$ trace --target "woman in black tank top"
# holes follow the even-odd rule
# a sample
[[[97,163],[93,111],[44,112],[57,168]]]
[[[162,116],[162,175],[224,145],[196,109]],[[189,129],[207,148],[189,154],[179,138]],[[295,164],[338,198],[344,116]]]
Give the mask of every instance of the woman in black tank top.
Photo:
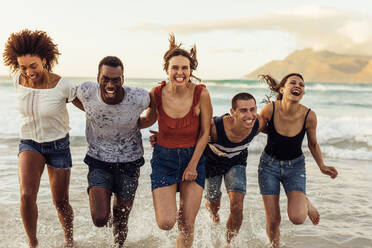
[[[272,247],[279,247],[280,235],[279,227],[281,218],[279,204],[280,182],[281,182],[285,190],[288,200],[288,216],[292,223],[297,224],[302,224],[308,215],[314,225],[318,224],[319,220],[319,213],[306,196],[306,177],[305,162],[301,147],[305,132],[307,136],[309,149],[319,168],[322,173],[333,178],[337,177],[338,172],[334,167],[326,166],[323,161],[321,152],[316,137],[316,131],[317,121],[315,112],[300,104],[305,91],[305,87],[303,77],[297,73],[292,73],[285,76],[279,84],[270,75],[262,75],[261,77],[268,85],[273,95],[276,95],[277,100],[264,106],[260,114],[263,119],[268,123],[267,128],[267,144],[261,157],[258,171],[260,188],[266,212],[266,231]]]

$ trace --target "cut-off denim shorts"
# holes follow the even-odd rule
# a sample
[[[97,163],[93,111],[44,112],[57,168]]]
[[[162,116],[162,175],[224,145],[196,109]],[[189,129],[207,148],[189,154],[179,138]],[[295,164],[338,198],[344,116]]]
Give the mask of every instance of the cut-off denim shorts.
[[[263,152],[261,156],[258,171],[258,179],[259,183],[260,191],[262,195],[280,195],[280,181],[283,186],[286,193],[287,194],[294,191],[302,192],[306,195],[306,178],[305,159],[304,154],[292,160],[278,160]]]
[[[72,167],[72,162],[70,150],[69,145],[70,144],[69,139],[68,133],[64,138],[49,142],[45,142],[39,143],[35,141],[22,139],[20,140],[19,149],[19,154],[24,151],[31,151],[36,152],[42,155],[45,159],[47,165],[57,169],[68,169]]]
[[[246,166],[242,165],[234,165],[223,175],[214,176],[206,179],[206,199],[211,202],[216,202],[220,200],[222,195],[221,188],[222,180],[224,176],[225,187],[227,192],[235,192],[245,194],[246,192]]]
[[[87,192],[92,187],[102,187],[109,190],[115,194],[117,198],[133,201],[134,200],[136,191],[138,186],[138,181],[140,174],[140,167],[145,163],[143,157],[137,160],[132,162],[114,163],[102,161],[86,155],[84,161],[89,167],[89,171],[87,176],[88,182],[88,187]]]
[[[174,184],[178,184],[182,181],[182,177],[185,170],[194,152],[195,147],[185,148],[166,148],[159,145],[155,144],[151,161],[152,173],[150,174],[152,190],[158,189],[157,188],[169,186]],[[205,163],[206,161],[204,155],[202,155],[199,161],[196,169],[197,173],[196,183],[204,189],[206,175],[205,168]]]

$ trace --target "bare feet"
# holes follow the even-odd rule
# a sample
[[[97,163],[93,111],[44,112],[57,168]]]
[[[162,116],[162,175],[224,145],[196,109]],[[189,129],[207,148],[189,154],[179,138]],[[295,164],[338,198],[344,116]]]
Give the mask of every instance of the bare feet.
[[[310,220],[311,220],[314,225],[317,225],[319,223],[320,219],[320,215],[318,211],[311,203],[309,199],[307,199],[308,201],[308,216]]]
[[[38,246],[38,240],[37,239],[31,242],[30,240],[29,243],[29,248],[37,248]]]
[[[74,243],[75,242],[71,240],[69,241],[65,241],[64,246],[63,244],[63,248],[74,248],[75,247]]]
[[[274,241],[268,246],[271,248],[278,248],[282,246],[278,243],[280,242],[276,242]]]
[[[220,222],[220,217],[218,213],[219,212],[216,212],[214,213],[211,208],[210,203],[209,201],[206,201],[205,206],[208,211],[209,211],[210,215],[210,217],[211,217],[214,224],[219,224]]]

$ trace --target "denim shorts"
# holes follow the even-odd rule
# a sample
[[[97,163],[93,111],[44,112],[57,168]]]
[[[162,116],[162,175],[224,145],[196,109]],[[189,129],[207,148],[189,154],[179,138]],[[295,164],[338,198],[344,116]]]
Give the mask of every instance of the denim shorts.
[[[259,183],[260,191],[262,195],[280,195],[280,181],[283,186],[286,193],[287,194],[291,192],[296,191],[302,192],[306,195],[306,178],[305,159],[304,154],[292,160],[278,160],[263,152],[261,156],[258,171],[258,179]]]
[[[235,192],[245,194],[246,192],[246,166],[242,165],[234,165],[223,175],[214,176],[206,179],[207,185],[206,189],[207,193],[205,197],[208,201],[212,202],[216,202],[220,200],[222,194],[221,190],[222,178],[223,176],[227,193],[228,192]]]
[[[151,161],[152,173],[150,174],[152,190],[154,190],[157,188],[169,186],[174,184],[178,184],[182,181],[182,177],[185,170],[194,152],[195,147],[185,148],[166,148],[159,145],[155,144]],[[205,171],[205,158],[203,154],[199,161],[196,169],[198,174],[196,180],[194,181],[204,189],[206,172]]]
[[[57,169],[68,169],[72,167],[72,162],[70,150],[69,145],[70,144],[69,139],[68,133],[64,138],[49,142],[38,143],[38,142],[31,140],[20,139],[19,150],[19,154],[24,151],[31,151],[36,152],[42,155],[45,159],[47,165]]]
[[[88,194],[91,187],[102,187],[109,190],[115,194],[117,198],[128,200],[134,200],[135,195],[138,185],[138,179],[140,175],[140,168],[145,162],[143,158],[137,160],[132,162],[122,163],[114,163],[101,161],[87,155],[83,161],[89,166],[89,171],[87,176],[88,182]]]

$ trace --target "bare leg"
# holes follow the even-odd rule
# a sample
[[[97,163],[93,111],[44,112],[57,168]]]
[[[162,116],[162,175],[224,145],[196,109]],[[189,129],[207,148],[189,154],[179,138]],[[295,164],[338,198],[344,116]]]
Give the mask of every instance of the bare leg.
[[[220,201],[215,202],[211,202],[207,200],[205,204],[206,209],[209,211],[211,217],[213,222],[216,224],[220,223],[220,217],[218,213],[218,212],[220,208]]]
[[[177,189],[177,185],[175,184],[165,187],[158,188],[152,191],[154,208],[155,210],[155,215],[157,223],[160,229],[165,230],[171,230],[176,222],[177,214],[176,195]]]
[[[73,211],[71,206],[69,203],[69,191],[70,175],[71,169],[56,169],[48,166],[48,170],[49,178],[53,200],[53,202],[57,210],[58,216],[63,228],[65,236],[65,243],[66,241],[65,247],[73,247]]]
[[[191,182],[185,181],[180,184],[180,207],[178,225],[179,230],[179,234],[177,240],[177,248],[187,248],[192,247],[194,236],[194,225],[197,214],[200,207],[201,202],[202,198],[203,188],[194,181]]]
[[[265,208],[266,216],[266,230],[270,243],[273,247],[279,247],[280,239],[280,230],[279,228],[281,220],[280,212],[279,199],[279,195],[262,195],[263,200]]]
[[[207,200],[205,204],[206,209],[208,210],[212,219],[213,223],[217,224],[220,223],[220,217],[218,213],[218,212],[220,208],[220,201],[222,193],[221,194],[222,174],[221,176],[217,176],[209,178],[206,178],[206,182]]]
[[[127,237],[128,229],[128,220],[133,204],[134,200],[126,200],[115,197],[113,209],[113,221],[114,229],[115,243],[119,245],[119,247],[122,247]]]
[[[230,244],[231,240],[236,237],[240,229],[242,223],[243,217],[243,203],[245,194],[241,193],[234,192],[230,192],[228,193],[230,200],[230,213],[226,226],[227,230],[226,231],[226,239],[228,244]]]
[[[318,211],[312,204],[308,198],[307,197],[308,203],[308,216],[310,220],[311,220],[314,225],[320,224],[319,223],[320,219],[320,215]]]
[[[317,210],[311,203],[304,193],[302,192],[294,191],[287,194],[288,200],[288,216],[292,223],[297,225],[299,224],[303,224],[306,219],[308,215],[310,219],[313,223],[315,225],[319,223],[320,216],[318,211]]]
[[[36,152],[26,150],[20,153],[18,161],[19,168],[18,172],[19,176],[20,191],[21,199],[20,206],[20,210],[24,227],[28,237],[30,247],[35,247],[39,244],[36,236],[37,230],[38,209],[37,206],[36,201],[40,183],[40,179],[44,169],[45,165],[45,158],[40,154]]]
[[[91,187],[89,191],[90,208],[91,214],[92,219],[95,226],[100,227],[106,226],[109,219],[110,213],[110,209],[111,191],[105,188],[101,187]]]

